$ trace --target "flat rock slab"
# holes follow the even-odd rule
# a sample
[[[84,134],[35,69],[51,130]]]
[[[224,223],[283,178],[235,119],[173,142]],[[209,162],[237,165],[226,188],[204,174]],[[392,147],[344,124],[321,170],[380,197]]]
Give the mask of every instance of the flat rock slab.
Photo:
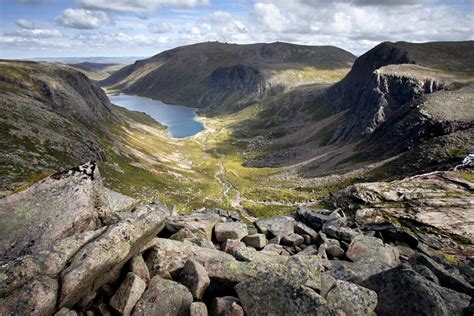
[[[258,220],[254,223],[258,230],[262,233],[266,235],[267,237],[272,238],[277,236],[282,237],[289,235],[294,232],[295,220],[294,218],[287,216],[279,216],[260,220]]]
[[[200,231],[204,233],[206,237],[210,240],[212,239],[212,234],[214,226],[219,222],[220,218],[218,214],[210,212],[205,213],[196,213],[185,215],[172,217],[167,220],[166,225],[167,230],[174,233],[178,231],[183,228],[187,228],[192,231]]]
[[[239,240],[248,235],[247,225],[243,223],[239,222],[225,222],[216,224],[214,230],[215,236],[218,242],[223,242],[229,239],[237,239]]]
[[[37,253],[48,249],[63,239],[82,232],[100,227],[102,222],[110,213],[107,199],[104,194],[100,175],[95,163],[88,163],[64,172],[54,174],[23,191],[3,198],[0,204],[0,263],[8,261],[25,254]]]

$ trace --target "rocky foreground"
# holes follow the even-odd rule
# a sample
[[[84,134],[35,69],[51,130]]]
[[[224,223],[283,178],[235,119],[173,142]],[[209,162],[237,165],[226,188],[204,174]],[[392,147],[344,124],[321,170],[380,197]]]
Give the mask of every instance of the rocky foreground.
[[[158,202],[140,207],[136,200],[104,188],[95,163],[89,163],[64,172],[57,173],[23,191],[0,200],[0,315],[326,315],[471,315],[474,310],[474,272],[472,267],[473,217],[473,193],[472,171],[442,172],[390,183],[359,184],[337,193],[327,203],[339,207],[334,210],[300,208],[289,215],[262,219],[252,223],[244,223],[236,212],[210,209],[178,216]],[[456,257],[446,255],[451,250]]]

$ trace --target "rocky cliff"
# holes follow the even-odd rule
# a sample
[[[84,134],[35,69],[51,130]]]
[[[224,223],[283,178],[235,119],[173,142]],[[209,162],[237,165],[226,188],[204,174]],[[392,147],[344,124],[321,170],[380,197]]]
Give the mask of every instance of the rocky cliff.
[[[104,92],[81,73],[66,66],[44,63],[8,61],[0,61],[0,109],[2,113],[0,120],[1,129],[0,146],[1,150],[0,161],[0,168],[2,179],[0,190],[7,189],[10,183],[36,175],[47,167],[55,169],[65,165],[74,165],[85,159],[105,160],[105,156],[99,145],[98,138],[106,136],[105,122],[116,120],[110,103]]]
[[[315,72],[321,70],[347,69],[354,60],[354,56],[346,51],[335,47],[323,46],[305,46],[282,43],[240,45],[215,42],[210,42],[180,47],[164,52],[145,60],[141,60],[118,71],[102,82],[101,85],[110,89],[132,94],[154,98],[170,103],[175,103],[195,106],[205,110],[219,108],[224,112],[232,112],[252,102],[260,101],[271,86],[280,85],[287,87],[295,85],[296,81],[290,79],[285,72],[290,71],[297,72],[303,70]]]
[[[287,216],[272,217],[245,224],[236,212],[208,209],[179,216],[158,202],[141,206],[135,200],[104,188],[96,164],[92,162],[55,174],[24,191],[4,198],[0,206],[1,226],[0,315],[77,315],[81,313],[135,315],[306,315],[396,315],[402,314],[443,315],[465,315],[473,312],[472,297],[474,293],[472,259],[473,225],[472,162],[468,162],[456,171],[424,175],[394,183],[369,183],[347,188],[326,201],[339,207],[335,210],[300,208]],[[445,207],[442,212],[438,207],[442,201]]]

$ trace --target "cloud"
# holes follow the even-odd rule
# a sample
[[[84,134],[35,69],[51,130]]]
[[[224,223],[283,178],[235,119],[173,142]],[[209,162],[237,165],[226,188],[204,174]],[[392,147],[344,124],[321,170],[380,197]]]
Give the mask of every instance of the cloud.
[[[155,10],[160,7],[188,7],[193,8],[202,5],[209,5],[211,0],[75,0],[79,5],[87,9],[94,10],[105,10],[127,12],[150,12]]]
[[[112,32],[113,33],[88,34],[79,34],[74,38],[84,43],[95,46],[121,45],[125,44],[133,46],[134,45],[148,45],[153,43],[153,41],[142,34],[132,35],[121,32],[116,33]]]
[[[101,27],[105,25],[110,25],[111,23],[106,13],[99,11],[92,11],[81,9],[75,9],[69,8],[65,10],[60,16],[56,17],[55,21],[59,24],[65,27],[79,29],[96,29]]]
[[[281,32],[285,28],[286,20],[277,6],[271,3],[266,4],[264,3],[256,3],[254,6],[254,12],[257,19],[260,23],[269,29],[274,31]]]
[[[150,23],[148,24],[148,28],[151,33],[165,33],[170,32],[174,29],[174,25],[170,23],[166,22],[160,22],[158,23]]]
[[[65,36],[61,32],[55,29],[22,29],[20,30],[15,32],[9,33],[4,34],[8,36],[21,37],[44,38],[60,37]]]
[[[21,28],[26,29],[34,29],[35,27],[32,21],[25,19],[17,19],[15,22],[15,24]]]

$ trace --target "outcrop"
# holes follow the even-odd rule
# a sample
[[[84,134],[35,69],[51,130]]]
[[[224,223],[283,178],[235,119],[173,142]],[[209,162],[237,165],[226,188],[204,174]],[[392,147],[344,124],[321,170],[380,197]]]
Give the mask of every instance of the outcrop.
[[[0,215],[3,223],[15,217],[15,226],[6,237],[2,235],[0,275],[0,315],[75,315],[84,314],[105,315],[260,315],[264,314],[281,315],[396,315],[400,313],[434,315],[462,315],[468,313],[474,290],[472,255],[466,251],[472,248],[472,225],[466,222],[472,219],[472,174],[469,169],[416,177],[401,182],[360,184],[339,192],[331,200],[338,208],[333,210],[300,208],[287,216],[277,216],[246,223],[235,213],[222,210],[205,209],[178,216],[159,202],[141,205],[103,187],[99,171],[94,161],[53,175],[23,191],[0,200]],[[431,207],[442,202],[456,210],[455,222],[432,222]],[[445,243],[459,242],[462,232],[464,252],[457,252],[456,260],[447,260]],[[109,201],[115,198],[123,202],[111,207]],[[452,239],[435,239],[443,233]],[[408,218],[412,224],[410,231],[405,225]],[[449,197],[441,196],[441,192],[452,192]]]

